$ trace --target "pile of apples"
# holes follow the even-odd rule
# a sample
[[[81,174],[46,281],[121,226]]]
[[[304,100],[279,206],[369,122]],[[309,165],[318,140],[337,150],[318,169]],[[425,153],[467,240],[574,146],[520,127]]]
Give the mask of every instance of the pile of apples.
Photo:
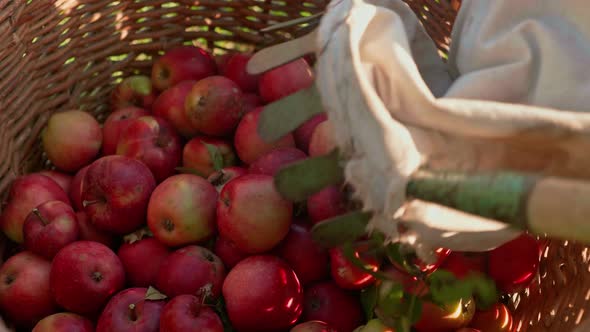
[[[0,227],[10,241],[0,273],[0,315],[17,327],[35,332],[96,331],[100,332],[153,331],[263,332],[268,331],[314,332],[393,331],[379,320],[366,317],[360,298],[362,290],[382,282],[346,259],[340,248],[326,248],[313,240],[310,230],[315,223],[346,213],[351,207],[349,187],[331,186],[311,196],[304,204],[289,202],[277,192],[272,178],[282,167],[312,157],[330,153],[334,147],[326,114],[317,115],[293,132],[271,143],[263,140],[256,129],[264,106],[313,85],[312,60],[301,58],[258,76],[247,74],[246,67],[251,54],[231,54],[215,57],[197,46],[177,46],[154,62],[151,77],[139,75],[124,78],[114,89],[110,101],[111,113],[102,125],[91,114],[75,110],[53,113],[42,134],[43,149],[55,169],[22,176],[14,180],[1,216]],[[541,247],[534,238],[526,235],[488,253],[462,253],[438,250],[439,260],[433,265],[416,262],[427,274],[442,266],[460,277],[475,271],[490,275],[507,294],[526,288],[537,273]],[[513,331],[512,315],[501,302],[487,311],[477,311],[473,301],[460,301],[444,307],[424,304],[420,321],[412,327],[417,331]],[[358,246],[356,254],[372,270],[386,273],[413,290],[418,281],[397,264],[378,259]]]

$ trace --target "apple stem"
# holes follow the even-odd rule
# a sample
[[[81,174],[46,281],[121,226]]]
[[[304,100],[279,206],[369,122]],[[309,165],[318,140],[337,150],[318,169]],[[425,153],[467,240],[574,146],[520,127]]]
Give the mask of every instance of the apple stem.
[[[213,186],[217,186],[222,184],[225,180],[225,172],[221,171],[216,172],[210,179],[209,181]]]
[[[82,203],[83,207],[87,207],[87,206],[103,202],[103,200],[84,200]]]
[[[129,316],[132,321],[136,321],[138,317],[135,309],[136,309],[136,305],[132,303],[133,304],[129,304],[128,309],[129,307]]]
[[[41,221],[43,224],[44,225],[48,225],[49,223],[49,221],[44,217],[43,216],[37,208],[34,208],[32,211]]]

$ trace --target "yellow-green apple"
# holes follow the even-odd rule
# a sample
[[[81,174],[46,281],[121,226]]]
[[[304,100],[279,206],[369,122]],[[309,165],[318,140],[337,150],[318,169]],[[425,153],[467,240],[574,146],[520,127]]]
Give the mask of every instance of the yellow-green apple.
[[[113,251],[101,243],[90,241],[78,241],[68,245],[58,252],[51,265],[50,278],[51,291],[56,302],[66,310],[83,315],[96,315],[113,295],[124,287],[125,281],[125,273],[121,262]]]
[[[136,241],[132,240],[128,240],[123,243],[118,250],[117,253],[122,263],[126,273],[126,278],[129,285],[136,287],[148,287],[154,285],[161,265],[167,258],[170,253],[169,248],[154,238],[150,237],[146,237]]]
[[[309,154],[311,157],[324,155],[328,154],[337,148],[333,135],[334,131],[331,122],[326,120],[318,124],[315,128],[310,139],[308,150]]]
[[[259,80],[259,92],[262,98],[268,103],[272,102],[292,94],[300,90],[310,87],[314,81],[314,76],[311,68],[307,62],[302,58],[300,58],[264,73]]]
[[[200,80],[206,77],[216,74],[217,71],[216,64],[213,58],[208,52],[201,48],[193,46],[178,46],[169,50],[162,56],[156,60],[152,68],[151,78],[153,84],[158,90],[162,91],[183,81],[188,80]]]
[[[308,321],[300,323],[292,328],[289,332],[337,332],[336,330],[330,327],[327,323],[317,320],[310,320],[312,321]]]
[[[70,187],[69,196],[71,200],[72,206],[76,211],[83,211],[82,197],[81,199],[82,193],[82,187],[84,178],[88,169],[89,165],[80,169],[74,176],[71,183]]]
[[[251,54],[240,53],[236,53],[230,57],[225,65],[225,69],[223,75],[235,82],[240,88],[243,92],[252,93],[256,93],[258,90],[258,82],[260,75],[255,75],[249,74],[246,70],[247,65],[252,56]]]
[[[245,164],[251,164],[259,158],[273,150],[278,148],[295,147],[294,139],[292,134],[288,134],[273,142],[268,142],[262,139],[258,133],[258,127],[260,115],[264,108],[260,107],[244,115],[239,123],[234,136],[234,146],[238,156]]]
[[[361,325],[363,320],[363,315],[360,302],[354,294],[339,287],[331,281],[325,281],[309,285],[305,290],[302,320],[321,320],[340,332],[351,332]]]
[[[6,318],[19,327],[30,328],[43,318],[57,311],[57,306],[50,292],[50,276],[51,262],[44,259],[28,251],[24,251],[16,254],[8,259],[0,268],[0,309],[4,318]]]
[[[213,136],[228,136],[234,131],[242,115],[242,99],[243,95],[237,84],[225,77],[221,76],[210,76],[195,83],[185,100],[185,111],[191,125],[202,134]]]
[[[228,274],[223,284],[223,296],[225,300],[228,315],[233,327],[242,332],[285,331],[294,325],[300,317],[303,309],[303,291],[295,272],[280,258],[270,255],[255,255],[247,258],[238,263]]]
[[[149,167],[158,183],[175,173],[175,169],[179,166],[182,156],[182,146],[181,139],[172,126],[162,118],[151,116],[145,116],[133,120],[122,134],[117,147],[117,154],[137,159],[141,161]]]
[[[262,156],[252,163],[249,168],[249,173],[254,174],[264,174],[274,176],[278,170],[287,165],[307,158],[307,155],[302,151],[295,148],[287,147],[285,148],[277,148]]]
[[[218,315],[210,308],[202,303],[201,299],[194,295],[185,294],[177,296],[170,300],[165,306],[161,314],[160,319],[159,332],[181,332],[188,331],[224,332],[224,327],[222,322]]]
[[[8,196],[8,200],[3,210],[0,222],[3,231],[8,238],[17,243],[23,243],[23,226],[26,218],[31,211],[40,204],[50,200],[59,200],[69,204],[70,202],[68,196],[60,186],[55,181],[48,177],[40,174],[28,174],[15,179],[12,183]]]
[[[241,167],[235,166],[227,167],[215,172],[210,175],[207,179],[212,185],[214,185],[218,192],[221,192],[225,185],[226,184],[235,178],[244,175],[248,173],[247,169]]]
[[[113,296],[108,302],[102,312],[98,320],[96,328],[96,332],[159,332],[159,327],[160,316],[166,303],[163,299],[159,300],[154,300],[146,299],[147,288],[137,287],[123,290]]]
[[[116,150],[122,133],[126,130],[130,123],[135,119],[144,116],[148,116],[149,112],[142,108],[132,106],[119,109],[110,114],[105,121],[103,128],[103,135],[102,154],[106,156],[116,154]]]
[[[131,107],[139,107],[150,110],[157,96],[157,92],[152,85],[150,77],[142,75],[135,75],[124,78],[113,90],[111,94],[111,110],[116,111],[122,108]]]
[[[90,163],[99,154],[102,143],[102,130],[99,123],[93,116],[88,113],[76,110],[55,113],[50,117],[41,135],[43,148],[46,153],[49,160],[59,169],[69,172],[74,172]]]
[[[95,332],[93,323],[87,318],[73,313],[61,312],[50,315],[44,318],[37,323],[31,332]]]
[[[78,222],[79,230],[79,239],[82,240],[93,241],[101,243],[111,248],[115,248],[115,237],[111,233],[98,229],[95,225],[91,223],[85,212],[81,211],[76,212],[76,218]]]
[[[60,185],[61,188],[67,193],[71,192],[70,191],[73,178],[72,176],[66,173],[61,172],[52,170],[47,170],[39,172],[39,174],[44,175],[50,178]]]
[[[93,224],[102,230],[121,235],[127,234],[139,228],[145,221],[147,207],[150,196],[157,185],[150,169],[139,160],[124,156],[114,155],[100,158],[91,164],[84,178],[82,200],[85,212]]]
[[[309,152],[309,147],[312,135],[318,125],[323,122],[327,120],[327,113],[322,113],[317,115],[316,115],[297,128],[293,133],[296,145],[298,148],[307,153]]]
[[[293,204],[281,196],[275,189],[273,176],[257,174],[248,174],[236,178],[226,184],[220,194],[217,204],[217,223],[220,235],[234,242],[239,249],[248,254],[262,253],[271,249],[281,242],[288,232],[292,221]],[[253,213],[252,207],[255,207],[255,213]]]
[[[79,239],[79,228],[75,213],[71,206],[61,201],[54,200],[45,202],[33,209],[26,219],[23,227],[24,241],[26,248],[33,253],[51,260],[57,253],[60,249]]]
[[[190,140],[183,148],[183,167],[192,169],[206,178],[219,169],[226,167],[234,166],[237,162],[237,158],[230,143],[222,139],[204,136],[197,136]]]
[[[192,80],[186,80],[188,81],[183,81],[165,90],[160,94],[154,103],[152,110],[154,115],[165,119],[176,129],[179,134],[186,138],[190,138],[198,134],[198,132],[190,123],[185,108],[185,101],[186,97],[191,90],[196,81]]]
[[[209,239],[216,231],[215,212],[218,194],[214,186],[201,177],[190,174],[179,174],[170,177],[162,182],[152,193],[148,206],[147,219],[148,226],[156,239],[169,246],[176,247],[193,243],[199,243]]]

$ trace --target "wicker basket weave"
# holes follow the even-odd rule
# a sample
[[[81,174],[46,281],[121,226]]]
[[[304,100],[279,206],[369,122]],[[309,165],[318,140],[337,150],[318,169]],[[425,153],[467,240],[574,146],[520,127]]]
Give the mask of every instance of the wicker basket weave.
[[[147,73],[154,58],[162,51],[181,43],[194,43],[220,53],[233,49],[242,51],[251,50],[282,41],[306,33],[309,28],[297,27],[262,34],[257,31],[270,24],[321,11],[328,0],[118,0],[0,0],[0,192],[5,193],[13,178],[28,172],[49,166],[42,154],[39,142],[39,133],[53,111],[77,108],[90,112],[103,121],[108,111],[107,98],[114,84],[123,77],[133,73]],[[585,319],[585,309],[590,307],[590,252],[588,248],[570,243],[550,242],[545,250],[540,274],[529,290],[514,297],[512,302],[517,320],[517,331],[570,331]],[[448,51],[449,38],[459,1],[439,0],[405,0],[422,20],[427,30],[442,52]]]

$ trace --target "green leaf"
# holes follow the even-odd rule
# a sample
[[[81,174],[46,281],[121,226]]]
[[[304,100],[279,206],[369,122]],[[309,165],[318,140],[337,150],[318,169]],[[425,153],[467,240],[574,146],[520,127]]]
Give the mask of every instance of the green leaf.
[[[377,304],[377,288],[374,284],[362,290],[361,289],[360,297],[360,301],[364,311],[366,320],[371,320],[374,316],[374,310]]]
[[[324,111],[319,93],[314,84],[311,87],[300,91],[278,100],[265,106],[259,118],[258,132],[261,138],[269,143],[278,140],[296,129],[301,125],[314,116]]]
[[[403,312],[403,308],[402,301],[404,297],[404,293],[403,284],[389,280],[384,280],[380,285],[378,291],[378,299],[377,303],[378,311],[382,316],[389,318],[398,318],[402,316]]]
[[[223,156],[221,152],[217,146],[203,142],[202,142],[205,146],[208,152],[214,168],[217,172],[218,171],[225,167]]]
[[[405,312],[411,324],[417,323],[420,319],[422,314],[423,302],[420,298],[413,294],[404,293],[404,303],[408,303],[407,308]]]
[[[414,256],[403,252],[402,248],[400,243],[390,243],[385,247],[385,251],[387,256],[391,261],[396,263],[404,269],[408,273],[414,276],[422,276],[422,271],[418,267],[411,263],[411,260]]]
[[[343,167],[340,164],[337,149],[331,153],[327,155],[302,160],[288,165],[280,169],[274,177],[275,186],[281,195],[290,200],[297,202],[305,200],[310,196],[328,186],[338,184],[344,181]]]
[[[477,308],[484,310],[491,308],[493,305],[499,301],[500,295],[495,283],[492,279],[486,276],[482,275],[472,274],[466,278],[471,281],[473,289],[473,293]]]
[[[337,247],[348,242],[353,242],[366,233],[366,227],[371,217],[371,214],[366,212],[356,211],[325,220],[314,225],[311,230],[312,238],[319,244],[327,248]]]
[[[167,296],[164,294],[160,292],[155,288],[151,286],[150,286],[147,291],[145,295],[144,299],[149,300],[154,300],[154,301],[167,299]]]
[[[442,305],[464,299],[473,297],[476,301],[477,307],[483,309],[488,308],[497,302],[499,298],[499,294],[494,281],[485,275],[479,274],[472,274],[462,279],[458,279],[450,272],[440,269],[428,276],[427,281],[429,285],[430,295],[433,302],[439,305]]]
[[[366,263],[361,260],[361,259],[357,257],[356,252],[351,242],[348,242],[341,246],[342,253],[349,262],[364,272],[371,275],[377,279],[382,280],[387,280],[391,278],[386,274],[381,272],[375,271],[369,267],[367,267]]]

